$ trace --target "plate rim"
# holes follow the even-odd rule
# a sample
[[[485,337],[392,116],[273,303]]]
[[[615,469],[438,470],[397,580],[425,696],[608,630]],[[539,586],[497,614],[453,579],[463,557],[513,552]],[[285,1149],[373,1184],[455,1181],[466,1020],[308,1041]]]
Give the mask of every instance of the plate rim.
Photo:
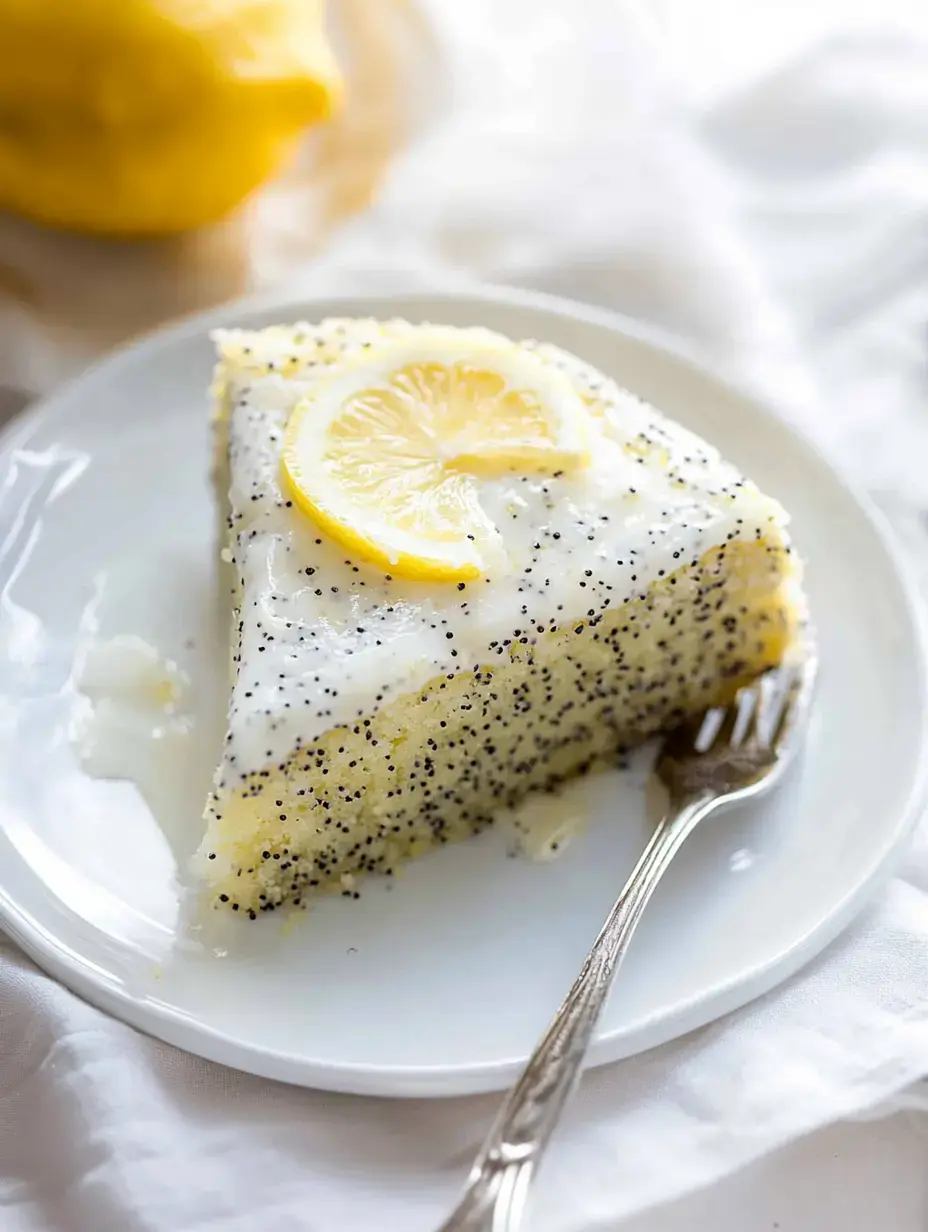
[[[917,680],[919,744],[928,741],[928,621],[888,520],[871,498],[806,430],[777,411],[776,403],[706,359],[700,350],[668,331],[613,311],[543,292],[489,284],[450,285],[446,282],[319,295],[294,283],[181,317],[104,355],[70,380],[35,402],[0,430],[0,465],[6,466],[11,452],[20,447],[85,386],[144,355],[245,316],[266,312],[327,314],[329,305],[350,301],[360,306],[396,300],[398,312],[410,300],[503,304],[581,322],[623,335],[674,361],[749,405],[765,424],[785,433],[829,474],[866,519],[900,589]],[[259,1076],[321,1090],[402,1098],[443,1097],[504,1089],[517,1076],[527,1057],[512,1057],[463,1065],[377,1065],[324,1061],[246,1041],[188,1016],[175,1007],[136,996],[54,935],[0,885],[0,923],[8,936],[40,967],[86,1001],[150,1035],[201,1057]],[[613,1030],[594,1039],[586,1063],[589,1069],[659,1046],[741,1008],[784,982],[830,945],[891,876],[903,858],[908,841],[928,805],[928,757],[913,765],[910,785],[894,826],[867,875],[858,879],[827,915],[784,951],[676,1005],[672,1012],[657,1012],[635,1022],[631,1028]]]

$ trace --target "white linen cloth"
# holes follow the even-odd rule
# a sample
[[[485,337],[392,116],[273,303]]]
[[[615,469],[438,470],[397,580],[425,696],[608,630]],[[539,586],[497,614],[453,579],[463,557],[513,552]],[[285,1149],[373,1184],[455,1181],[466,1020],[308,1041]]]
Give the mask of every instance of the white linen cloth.
[[[9,219],[0,228],[0,300],[0,381],[47,389],[127,328],[230,291],[298,275],[308,289],[340,290],[443,278],[483,278],[555,290],[653,321],[695,342],[712,361],[759,389],[831,446],[894,516],[928,582],[928,415],[925,394],[928,305],[928,20],[894,0],[809,6],[668,2],[631,7],[612,0],[425,0],[416,8],[372,0],[368,11],[392,69],[411,119],[405,149],[391,154],[374,204],[331,232],[311,261],[307,231],[321,230],[318,182],[286,181],[261,197],[243,229],[222,230],[192,257],[164,270],[163,251],[47,236]],[[6,943],[0,944],[0,1226],[7,1232],[428,1231],[449,1207],[496,1105],[497,1096],[433,1102],[382,1102],[290,1089],[222,1069],[150,1040],[78,1001]],[[602,1232],[711,1183],[820,1126],[881,1107],[925,1103],[914,1084],[928,1069],[928,828],[923,827],[901,872],[857,925],[795,980],[752,1006],[681,1041],[588,1075],[541,1177],[533,1225],[540,1232]],[[679,1229],[697,1226],[671,1208],[626,1226]],[[741,1214],[731,1228],[761,1228]]]

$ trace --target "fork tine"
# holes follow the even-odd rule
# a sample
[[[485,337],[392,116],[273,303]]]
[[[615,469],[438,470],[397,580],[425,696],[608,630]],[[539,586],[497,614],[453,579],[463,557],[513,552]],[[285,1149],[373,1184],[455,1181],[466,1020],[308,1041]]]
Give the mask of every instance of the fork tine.
[[[734,700],[734,712],[729,739],[730,745],[735,748],[741,747],[751,730],[756,713],[759,707],[759,687],[755,684],[739,689]]]
[[[757,739],[761,747],[768,749],[774,745],[786,708],[793,671],[784,663],[766,673],[759,683],[760,697],[756,728]]]
[[[795,658],[785,662],[772,672],[767,674],[761,684],[761,713],[758,718],[757,731],[759,743],[767,749],[786,743],[791,731],[804,713],[811,695],[817,664],[813,653],[810,649],[801,659]]]
[[[818,670],[818,661],[816,651],[810,646],[802,659],[792,664],[792,675],[788,691],[778,725],[773,738],[776,744],[783,745],[789,744],[796,728],[803,722],[811,704]]]
[[[695,751],[701,753],[707,752],[713,745],[726,719],[727,711],[726,707],[715,707],[706,711],[703,716],[693,746]]]

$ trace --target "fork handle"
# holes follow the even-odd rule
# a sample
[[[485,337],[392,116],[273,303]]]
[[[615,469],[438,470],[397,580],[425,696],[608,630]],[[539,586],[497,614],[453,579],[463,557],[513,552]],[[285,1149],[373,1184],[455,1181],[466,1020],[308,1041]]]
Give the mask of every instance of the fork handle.
[[[666,869],[691,831],[718,802],[718,798],[704,794],[680,805],[663,817],[610,912],[574,984],[505,1101],[472,1168],[460,1203],[438,1232],[516,1232],[523,1224],[531,1181],[562,1112],[577,1083],[589,1044],[612,984],[646,906]]]

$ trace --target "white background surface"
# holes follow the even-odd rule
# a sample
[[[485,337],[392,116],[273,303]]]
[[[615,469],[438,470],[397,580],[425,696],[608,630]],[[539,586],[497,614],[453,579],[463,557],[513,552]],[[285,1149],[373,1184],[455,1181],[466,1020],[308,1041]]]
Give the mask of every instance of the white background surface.
[[[928,1182],[925,1178],[925,1157],[928,1150],[928,1132],[924,1116],[901,1114],[876,1124],[836,1125],[791,1145],[713,1187],[663,1209],[621,1225],[626,1232],[794,1232],[922,1232],[928,1224]]]
[[[600,302],[676,330],[800,417],[880,499],[911,547],[913,567],[928,578],[925,322],[928,318],[928,32],[922,6],[894,0],[772,4],[670,1],[659,5],[557,0],[427,0],[426,27],[404,32],[416,58],[405,75],[414,124],[407,149],[393,158],[374,207],[332,235],[302,275],[315,288],[381,285],[424,268],[532,285]],[[922,1232],[925,1134],[920,1112],[799,1136],[877,1104],[928,1070],[928,837],[923,832],[903,872],[857,928],[801,980],[737,1018],[587,1083],[543,1180],[538,1229],[591,1232],[623,1226],[660,1232],[697,1228]],[[7,950],[0,964],[0,1174],[4,1216],[12,1230],[204,1229],[422,1227],[451,1195],[492,1108],[484,1101],[453,1107],[366,1107],[273,1089],[166,1054],[74,1002]],[[47,388],[132,321],[189,306],[192,278],[169,279],[159,257],[49,238],[12,223],[0,231],[0,260],[38,293],[0,308],[1,378]],[[236,258],[256,285],[299,272],[312,190],[268,193]],[[206,295],[226,286],[221,244],[201,266]],[[732,1171],[779,1147],[779,1153],[732,1178]],[[688,1191],[687,1203],[652,1209]]]

